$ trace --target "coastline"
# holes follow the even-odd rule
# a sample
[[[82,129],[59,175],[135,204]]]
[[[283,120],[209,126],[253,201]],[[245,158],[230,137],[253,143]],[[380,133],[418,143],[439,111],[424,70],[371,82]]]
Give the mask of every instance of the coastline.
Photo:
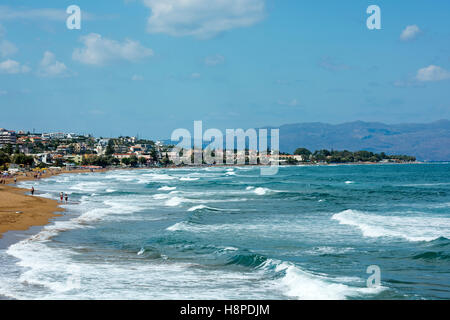
[[[12,231],[27,231],[31,229],[42,227],[50,223],[52,219],[60,217],[65,210],[59,206],[61,204],[56,200],[39,197],[39,189],[34,196],[30,196],[30,190],[14,186],[14,182],[13,178],[8,178],[5,185],[0,185],[0,241],[5,234]],[[41,175],[41,179],[43,179],[62,174],[92,173],[91,169],[76,169],[74,170],[49,170],[44,174]],[[362,163],[348,163],[326,164],[300,164],[292,166],[331,166],[354,165],[367,165],[406,164],[408,163],[372,163],[364,162]],[[170,167],[142,168],[112,168],[96,169],[95,172],[104,172],[114,170],[160,169],[193,168],[198,166],[182,166],[184,167],[168,166]],[[17,176],[17,182],[35,180],[32,172]],[[215,165],[211,167],[232,167],[241,165]],[[423,162],[414,162],[409,164],[423,164]],[[248,166],[262,166],[260,165],[245,165]]]
[[[57,191],[66,189],[71,192],[76,192],[74,205],[60,205],[67,209],[67,214],[51,219],[47,225],[39,227],[32,227],[25,231],[15,231],[7,232],[0,241],[0,256],[4,273],[5,282],[2,282],[2,289],[0,293],[0,300],[34,298],[43,292],[40,287],[36,287],[36,294],[32,296],[23,293],[31,283],[39,283],[40,279],[48,279],[42,285],[45,290],[50,289],[51,298],[57,299],[84,298],[89,299],[95,296],[94,287],[87,289],[89,296],[81,296],[76,291],[72,297],[70,293],[58,293],[60,287],[57,283],[64,285],[65,274],[70,275],[71,269],[66,270],[65,265],[78,265],[80,260],[72,260],[72,249],[74,252],[87,253],[87,258],[89,258],[90,252],[98,253],[100,257],[109,256],[108,250],[102,251],[102,242],[97,242],[102,231],[108,229],[112,231],[110,240],[115,241],[116,233],[113,233],[118,222],[121,229],[126,225],[128,229],[122,229],[128,231],[123,233],[123,236],[134,235],[135,229],[141,240],[139,241],[129,241],[123,252],[124,256],[129,258],[131,262],[143,258],[142,262],[144,263],[148,257],[159,259],[159,254],[155,255],[150,246],[145,243],[146,232],[134,228],[143,224],[138,222],[132,222],[142,220],[147,221],[148,225],[152,226],[152,230],[162,230],[157,232],[148,232],[154,234],[158,234],[157,239],[163,239],[174,232],[181,234],[182,227],[186,226],[184,234],[189,237],[196,229],[189,229],[189,224],[182,225],[191,211],[186,208],[194,208],[194,205],[187,204],[192,197],[187,195],[185,205],[176,205],[176,209],[165,204],[166,200],[160,201],[152,201],[153,195],[163,193],[159,191],[159,186],[176,186],[178,190],[182,190],[186,192],[194,190],[203,190],[211,188],[210,182],[215,180],[217,176],[227,184],[232,181],[237,182],[235,179],[243,179],[238,182],[244,182],[245,185],[252,185],[254,189],[266,183],[257,184],[253,183],[258,179],[259,168],[255,167],[250,170],[239,170],[235,167],[236,177],[230,177],[226,174],[229,170],[218,168],[204,171],[200,168],[166,170],[158,171],[160,170],[145,169],[141,171],[137,168],[129,170],[112,170],[108,173],[101,172],[93,175],[86,173],[79,175],[71,175],[73,172],[68,172],[63,176],[49,179],[34,186],[39,192],[47,194],[43,196],[53,198],[57,197]],[[418,176],[421,177],[422,167],[414,164],[404,168],[393,166],[390,169],[382,164],[379,166],[340,167],[330,168],[333,171],[328,171],[326,167],[318,168],[307,168],[306,175],[301,167],[295,166],[291,168],[280,169],[281,179],[276,181],[285,181],[288,183],[299,183],[298,187],[292,188],[288,185],[290,191],[295,191],[307,190],[309,183],[314,184],[330,172],[331,175],[337,174],[338,178],[337,184],[349,194],[353,194],[359,190],[367,190],[356,186],[373,181],[373,177],[378,177],[380,173],[388,172],[391,177],[396,176],[397,169],[407,173],[411,171],[418,172]],[[324,213],[323,217],[327,224],[332,225],[337,225],[336,219],[330,218],[331,213],[338,214],[329,209],[340,203],[332,200],[337,198],[330,191],[330,198],[321,194],[312,198],[305,198],[305,203],[310,203],[312,207],[319,208],[318,212]],[[330,252],[340,255],[349,252],[359,251],[352,245],[345,245],[341,248],[341,244],[334,244],[331,246],[322,246],[321,239],[318,239],[318,244],[305,251],[312,256],[323,255],[327,257]],[[257,192],[249,191],[249,195],[247,200],[258,202],[258,200],[268,196],[280,199],[279,203],[292,200],[293,202],[297,202],[298,196],[290,194],[285,197],[280,197],[274,194],[278,189],[289,190],[283,187],[274,189],[272,186],[263,186],[267,187],[268,194],[258,194]],[[211,197],[207,194],[202,193],[200,197],[196,196],[194,198],[203,200],[228,199],[238,200],[238,202],[244,201],[241,191],[237,194],[230,193],[230,198],[222,196],[223,185],[219,184],[215,189],[210,192],[215,195]],[[159,222],[150,222],[147,213],[151,214],[151,210],[160,207],[167,212],[178,215],[175,217],[170,217],[167,221]],[[247,247],[233,243],[227,243],[219,242],[215,244],[221,255],[232,256],[238,254],[234,252],[235,248],[241,249]],[[208,207],[200,210],[221,209],[230,209],[230,212],[242,207],[240,204],[228,204]],[[94,211],[91,216],[90,211],[93,209],[97,209],[108,198],[114,199],[104,207],[109,207],[114,208],[110,213],[108,209],[105,211],[99,212],[100,216]],[[133,197],[128,197],[127,193],[141,194],[145,194],[145,202],[140,203],[136,208],[132,207],[132,203],[135,203],[137,198]],[[200,181],[194,182],[192,186],[190,182],[178,182],[178,180],[190,175],[195,176],[200,176]],[[347,178],[355,174],[361,179],[354,179],[350,178],[347,180],[354,180],[356,187],[352,188],[342,184]],[[222,220],[218,222],[214,221],[214,224],[219,224],[228,223],[229,214],[217,214],[216,212],[215,216],[221,216]],[[173,177],[171,182],[161,182],[153,183],[153,181],[158,181],[160,177],[167,177],[166,175]],[[273,208],[267,207],[265,211],[268,217],[273,217],[277,221],[277,216],[272,214]],[[121,268],[122,250],[117,256],[114,250],[114,255],[119,263],[119,268]],[[86,272],[86,277],[99,277],[97,272]],[[322,220],[318,220],[314,218],[310,219],[306,217],[305,221],[310,220],[317,225],[322,223]],[[30,188],[34,181],[23,183],[18,184],[23,187]],[[241,183],[236,183],[232,190],[243,190]],[[73,229],[84,229],[89,229],[98,230],[101,232],[93,231],[69,231]],[[70,248],[69,251],[62,254],[59,249]],[[422,169],[435,171],[434,166],[427,167]],[[343,234],[349,234],[345,230],[348,226],[342,226]],[[355,230],[349,235],[352,236],[357,233],[359,234],[359,230]],[[127,204],[131,204],[129,212],[121,212],[127,210]],[[127,181],[135,181],[129,183],[128,187],[122,183]],[[127,220],[131,216],[130,223],[122,223],[122,221]],[[445,173],[447,167],[443,167],[439,171]],[[84,204],[78,205],[80,198],[86,196],[84,200],[79,202]],[[348,207],[356,210],[360,208],[350,205]],[[138,184],[140,189],[135,189],[134,182]],[[334,180],[330,189],[331,190],[335,189]],[[28,272],[24,267],[30,268],[34,272]],[[402,186],[401,184],[397,186],[397,190],[401,190]],[[53,274],[58,275],[58,278],[49,277]],[[370,191],[360,191],[366,194],[370,194]],[[245,176],[256,177],[249,180]],[[50,239],[53,239],[47,244],[42,244]],[[295,226],[292,232],[298,232]],[[242,214],[248,217],[243,209]],[[269,178],[267,181],[271,182],[273,178]],[[85,221],[90,226],[84,226]],[[326,179],[323,184],[328,185]],[[211,214],[203,214],[205,216],[211,216]],[[239,223],[238,231],[242,227]],[[111,267],[118,266],[111,263]],[[142,270],[138,268],[136,274]],[[111,281],[115,281],[115,278],[111,277]],[[115,216],[114,213],[119,213],[119,216]],[[146,177],[141,179],[141,174]],[[381,187],[382,197],[384,192]],[[319,201],[318,198],[326,200]],[[420,181],[425,183],[428,180]],[[315,203],[320,201],[320,205]],[[158,248],[159,252],[164,252]],[[413,258],[411,263],[415,263]],[[100,265],[105,265],[100,261]],[[30,291],[35,289],[30,287]],[[146,211],[149,207],[150,212]],[[100,279],[98,278],[88,278],[91,279]],[[107,225],[106,229],[102,227]],[[360,252],[364,254],[365,250]],[[83,191],[78,194],[79,190]],[[39,233],[38,237],[34,236]],[[369,178],[366,174],[370,174]],[[203,215],[197,213],[198,216]],[[101,249],[97,252],[97,248]],[[163,191],[170,191],[166,189]],[[351,216],[355,214],[350,213]],[[304,225],[300,223],[297,225]],[[26,240],[30,238],[33,240]],[[147,251],[143,256],[141,255]],[[59,275],[61,271],[61,278]]]
[[[23,188],[15,187],[13,178],[8,178],[5,185],[0,185],[0,241],[6,233],[12,231],[26,231],[34,227],[41,227],[47,225],[53,218],[60,217],[65,210],[59,206],[60,203],[56,200],[39,197],[39,190],[31,197],[30,190]],[[62,174],[89,173],[90,169],[79,169],[77,170],[59,170],[55,171],[49,170],[44,174],[41,175],[41,179],[43,179]],[[22,174],[17,176],[17,182],[35,180],[32,173]],[[103,170],[95,170],[98,171],[105,171]]]
[[[3,234],[9,231],[25,231],[34,226],[42,226],[48,224],[49,220],[61,215],[57,213],[65,211],[58,206],[58,202],[56,200],[48,199],[37,196],[26,195],[27,190],[10,186],[0,186],[0,240],[3,236]]]

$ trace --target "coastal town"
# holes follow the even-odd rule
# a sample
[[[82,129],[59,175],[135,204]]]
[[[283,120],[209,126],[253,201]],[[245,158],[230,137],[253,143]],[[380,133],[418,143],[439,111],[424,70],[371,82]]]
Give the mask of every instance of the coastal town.
[[[173,145],[167,144],[160,141],[147,140],[129,136],[113,138],[94,137],[90,135],[82,135],[71,133],[56,132],[50,133],[33,133],[22,131],[17,131],[0,128],[0,168],[4,175],[29,170],[61,169],[70,170],[81,169],[99,169],[109,167],[164,167],[175,166],[172,160],[180,151],[173,151]],[[281,164],[293,165],[298,164],[361,163],[415,162],[415,157],[402,155],[395,156],[365,151],[350,152],[352,151],[319,150],[312,152],[305,148],[299,148],[292,154],[280,152],[276,157],[270,153],[263,155],[257,151],[245,150],[245,164],[251,164],[248,159],[257,159],[255,164],[277,162]],[[230,150],[212,150],[212,156],[223,155],[223,163],[227,163],[226,159],[230,153],[236,163],[239,156],[244,151]],[[191,150],[182,150],[183,160],[180,165],[192,165],[195,151]],[[260,160],[262,156],[269,157],[269,161],[264,162]]]

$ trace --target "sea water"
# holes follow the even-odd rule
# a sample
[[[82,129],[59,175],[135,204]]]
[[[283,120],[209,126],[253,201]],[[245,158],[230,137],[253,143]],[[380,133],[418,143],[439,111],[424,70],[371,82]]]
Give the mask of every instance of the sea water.
[[[100,173],[66,174],[39,181],[22,182],[19,186],[27,188],[34,186],[40,196],[57,199],[60,192],[69,193],[69,199],[64,218],[58,218],[38,233],[0,250],[0,295],[16,299],[450,299],[450,164],[396,165],[290,166],[280,168],[276,176],[261,176],[259,167],[221,167],[162,169],[119,170]],[[374,265],[380,267],[380,286],[367,286],[367,268]]]

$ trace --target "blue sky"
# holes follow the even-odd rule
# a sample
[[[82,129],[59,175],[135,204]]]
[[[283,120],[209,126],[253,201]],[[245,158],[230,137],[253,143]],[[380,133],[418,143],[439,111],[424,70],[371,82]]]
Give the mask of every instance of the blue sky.
[[[101,0],[41,1],[3,0],[0,7],[0,127],[41,131],[70,131],[101,136],[138,134],[148,138],[168,138],[175,128],[192,128],[194,120],[203,120],[205,128],[246,128],[302,122],[319,122],[337,123],[358,120],[392,123],[427,122],[450,117],[450,1],[372,1],[222,0]],[[82,30],[67,30],[65,9],[74,3],[82,9]],[[381,9],[382,30],[370,30],[366,27],[367,7],[376,3]]]

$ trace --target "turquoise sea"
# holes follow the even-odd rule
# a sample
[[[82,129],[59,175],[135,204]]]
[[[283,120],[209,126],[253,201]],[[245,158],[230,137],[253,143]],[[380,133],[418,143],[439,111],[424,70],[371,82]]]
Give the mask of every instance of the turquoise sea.
[[[220,167],[164,169],[120,170],[103,173],[63,175],[44,180],[20,183],[23,188],[34,186],[40,196],[57,199],[59,192],[68,192],[69,200],[65,216],[57,219],[34,235],[0,249],[0,296],[16,299],[450,299],[450,165],[446,163],[432,164],[312,166],[281,167],[275,176],[261,176],[259,167]],[[366,285],[368,266],[379,266],[381,285],[373,287]]]

